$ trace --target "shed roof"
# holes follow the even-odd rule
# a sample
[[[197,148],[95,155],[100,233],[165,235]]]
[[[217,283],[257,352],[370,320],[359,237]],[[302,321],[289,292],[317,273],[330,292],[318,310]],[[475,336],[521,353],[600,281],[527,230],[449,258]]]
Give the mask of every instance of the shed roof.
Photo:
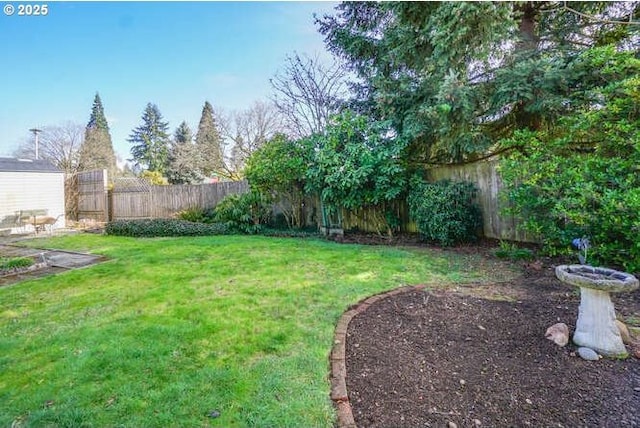
[[[37,172],[58,173],[63,172],[60,170],[50,162],[46,160],[20,159],[16,158],[0,157],[0,172]]]

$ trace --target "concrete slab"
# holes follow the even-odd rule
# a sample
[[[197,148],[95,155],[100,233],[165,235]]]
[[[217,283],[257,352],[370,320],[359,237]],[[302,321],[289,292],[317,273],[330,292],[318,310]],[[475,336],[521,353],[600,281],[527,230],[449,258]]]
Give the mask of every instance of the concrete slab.
[[[0,244],[0,257],[33,257],[37,258],[37,263],[43,261],[47,263],[42,268],[14,273],[2,276],[0,276],[0,286],[8,285],[27,280],[41,277],[87,266],[107,260],[102,256],[58,250],[37,249],[8,244]]]

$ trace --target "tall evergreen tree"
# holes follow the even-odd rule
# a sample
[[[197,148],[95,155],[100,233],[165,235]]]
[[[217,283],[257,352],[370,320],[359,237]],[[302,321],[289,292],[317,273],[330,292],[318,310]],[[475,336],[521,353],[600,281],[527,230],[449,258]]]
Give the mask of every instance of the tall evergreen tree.
[[[182,121],[176,130],[174,134],[174,142],[179,145],[189,144],[193,143],[193,134],[191,130],[186,121]]]
[[[221,173],[224,169],[224,151],[221,137],[215,121],[213,107],[207,100],[203,108],[202,113],[197,132],[195,141],[197,149],[201,157],[200,169],[205,176],[221,175]]]
[[[539,130],[555,125],[559,118],[592,101],[587,98],[590,89],[598,86],[600,70],[580,70],[578,60],[580,52],[610,43],[618,49],[638,50],[639,25],[625,25],[631,20],[638,21],[639,2],[343,2],[338,7],[338,12],[319,21],[320,29],[332,51],[346,59],[360,78],[360,98],[357,104],[365,112],[379,119],[392,120],[397,135],[410,144],[407,158],[420,163],[441,163],[470,161],[508,148],[495,144],[521,129]]]
[[[117,173],[117,169],[116,158],[102,102],[98,93],[96,92],[89,121],[85,129],[85,136],[84,141],[80,148],[79,155],[79,170],[103,169],[107,169],[109,177],[114,177]]]
[[[163,174],[167,166],[169,152],[170,138],[168,134],[169,127],[168,122],[164,122],[161,114],[156,104],[148,103],[142,115],[142,124],[133,130],[128,140],[133,146],[131,147],[132,161],[142,169]]]
[[[169,153],[169,160],[166,172],[166,176],[170,184],[195,184],[201,182],[204,178],[199,168],[201,162],[199,154],[193,141],[193,134],[187,123],[184,120],[175,131],[173,141]]]

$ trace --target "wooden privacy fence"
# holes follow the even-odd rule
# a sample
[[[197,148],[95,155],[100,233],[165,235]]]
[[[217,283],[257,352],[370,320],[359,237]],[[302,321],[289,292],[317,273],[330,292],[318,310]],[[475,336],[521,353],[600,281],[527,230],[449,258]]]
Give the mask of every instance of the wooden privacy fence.
[[[69,181],[68,191],[73,188],[77,189],[77,195],[72,194],[68,201],[67,211],[73,210],[72,218],[79,219],[90,219],[98,221],[106,221],[108,217],[108,200],[107,187],[108,179],[106,170],[94,170],[76,173]],[[77,201],[76,207],[73,207],[73,201]]]
[[[478,189],[477,201],[482,214],[484,237],[509,240],[524,242],[535,242],[535,239],[518,228],[519,220],[515,217],[504,213],[505,203],[500,196],[503,184],[497,168],[499,160],[490,160],[469,164],[437,167],[427,171],[427,180],[432,183],[440,180],[463,181],[473,183]],[[399,230],[403,232],[417,232],[416,225],[409,216],[408,203],[404,200],[391,202],[388,206],[364,209],[353,211],[342,210],[342,226],[344,230],[355,229],[367,232],[380,232],[381,218],[386,214],[391,214],[394,221],[398,222]]]
[[[535,239],[518,229],[519,221],[516,217],[504,214],[503,210],[506,206],[500,195],[503,184],[497,168],[500,160],[488,160],[470,164],[438,167],[428,171],[429,180],[433,182],[445,179],[453,181],[465,181],[473,183],[478,189],[478,201],[483,219],[483,231],[485,237],[525,242],[534,242]]]
[[[213,208],[227,195],[247,192],[250,188],[247,181],[216,183],[211,184],[158,186],[136,178],[116,179],[113,184],[113,189],[107,192],[107,182],[106,171],[99,170],[78,174],[78,217],[105,221],[121,219],[152,218],[168,218],[180,211],[192,208]],[[503,185],[498,170],[498,159],[463,165],[447,166],[430,169],[427,174],[429,181],[433,182],[444,179],[472,182],[478,189],[478,202],[482,213],[484,237],[529,242],[535,242],[534,238],[518,229],[519,220],[512,216],[504,214],[505,203],[499,195]],[[366,209],[350,212],[342,210],[342,226],[345,230],[356,229],[368,232],[380,232],[381,218],[390,213],[398,223],[399,229],[404,232],[416,232],[416,224],[410,220],[406,201],[396,201],[386,207]],[[307,226],[321,225],[317,216],[307,216]],[[309,204],[304,210],[309,213],[318,211],[318,207]]]
[[[172,185],[168,186],[150,185],[143,180],[134,183],[130,181],[124,185],[116,180],[109,196],[110,204],[110,220],[146,218],[167,218],[173,216],[177,212],[192,208],[213,208],[227,195],[247,192],[249,188],[247,181],[217,183],[194,185]]]
[[[384,232],[385,220],[391,220],[391,222],[396,224],[400,232],[417,233],[417,225],[410,219],[408,203],[404,200],[398,200],[387,204],[383,207],[367,208],[351,211],[343,210],[342,215],[342,225],[344,230],[354,229],[369,232],[381,233]]]
[[[67,180],[67,212],[72,212],[72,218],[79,220],[91,219],[96,221],[103,222],[120,219],[159,218],[168,218],[180,211],[192,208],[213,208],[227,195],[247,192],[249,188],[247,181],[215,183],[196,185],[180,185],[162,186],[149,184],[146,180],[133,177],[117,178],[109,185],[107,170],[94,170],[75,174]]]

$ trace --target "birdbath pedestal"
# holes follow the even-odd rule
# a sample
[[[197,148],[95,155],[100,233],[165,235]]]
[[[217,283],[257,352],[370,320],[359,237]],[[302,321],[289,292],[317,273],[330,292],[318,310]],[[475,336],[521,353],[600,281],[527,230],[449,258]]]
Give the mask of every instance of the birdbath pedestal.
[[[639,282],[637,278],[630,274],[606,268],[583,265],[561,265],[556,267],[555,272],[558,279],[563,282],[580,288],[581,299],[573,342],[577,345],[590,348],[605,356],[625,358],[628,354],[616,324],[615,310],[610,298],[610,293],[632,291],[638,288]]]

